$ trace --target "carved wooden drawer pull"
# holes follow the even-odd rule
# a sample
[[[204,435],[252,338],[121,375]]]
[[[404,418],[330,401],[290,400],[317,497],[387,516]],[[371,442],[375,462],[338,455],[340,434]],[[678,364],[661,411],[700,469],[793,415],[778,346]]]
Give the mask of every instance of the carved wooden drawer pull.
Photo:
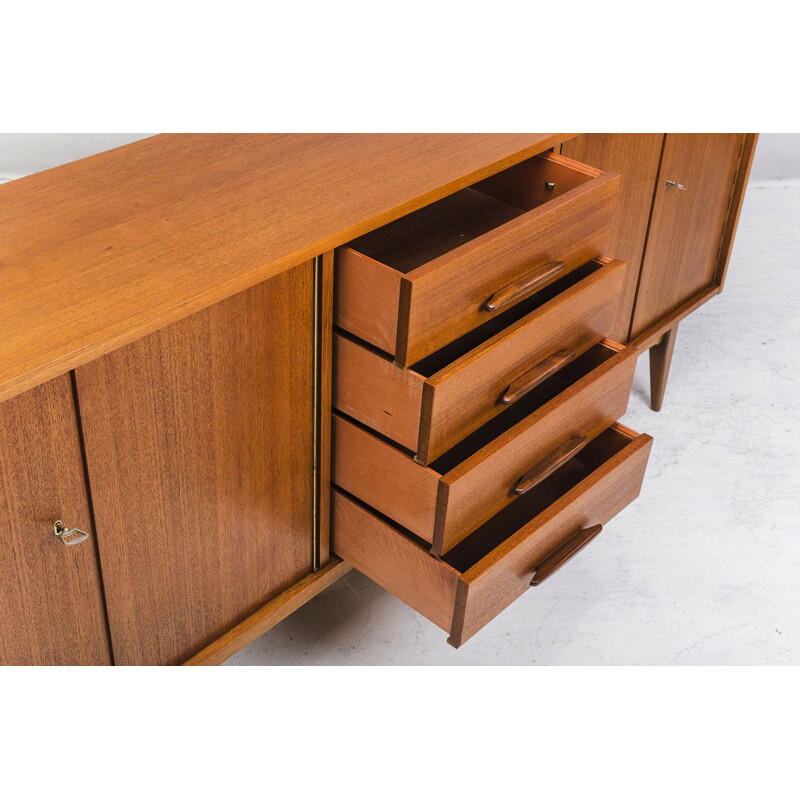
[[[560,369],[575,359],[576,355],[575,351],[565,349],[555,353],[533,367],[509,385],[500,400],[502,404],[509,405],[518,400]]]
[[[484,306],[485,310],[493,312],[510,306],[530,294],[555,275],[564,269],[566,263],[559,261],[550,261],[536,268],[522,277],[506,285],[489,297]]]
[[[517,495],[525,494],[553,473],[574,456],[587,444],[588,440],[587,436],[579,436],[566,441],[546,456],[521,477],[514,490]]]

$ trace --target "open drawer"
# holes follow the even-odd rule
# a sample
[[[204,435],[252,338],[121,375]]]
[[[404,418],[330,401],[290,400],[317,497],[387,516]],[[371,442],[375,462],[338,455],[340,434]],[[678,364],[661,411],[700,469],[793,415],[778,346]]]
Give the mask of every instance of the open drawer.
[[[609,335],[616,322],[625,263],[599,256],[409,368],[398,367],[390,358],[338,332],[334,337],[333,406],[415,454],[419,462],[425,464],[438,458],[465,437],[514,404],[555,371]]]
[[[606,339],[554,374],[526,396],[426,467],[353,421],[334,413],[332,482],[432,545],[431,552],[437,556],[447,552],[501,509],[529,491],[626,412],[637,352]]]
[[[372,232],[336,250],[335,324],[390,355],[402,366],[411,365],[601,253],[607,244],[619,178],[562,156],[549,153],[525,161]]]
[[[334,553],[450,634],[448,641],[457,648],[529,588],[532,582],[538,583],[588,543],[609,520],[638,496],[652,442],[649,436],[639,434],[617,423],[594,438],[579,454],[528,493],[511,503],[440,559],[435,559],[416,537],[336,488],[332,491]]]

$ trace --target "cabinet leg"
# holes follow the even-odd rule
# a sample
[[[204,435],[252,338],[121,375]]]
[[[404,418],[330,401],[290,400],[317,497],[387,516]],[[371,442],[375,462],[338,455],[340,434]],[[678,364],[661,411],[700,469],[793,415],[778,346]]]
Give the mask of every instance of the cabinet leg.
[[[665,391],[677,333],[678,324],[666,332],[658,344],[650,348],[649,354],[651,397],[651,409],[660,412]]]

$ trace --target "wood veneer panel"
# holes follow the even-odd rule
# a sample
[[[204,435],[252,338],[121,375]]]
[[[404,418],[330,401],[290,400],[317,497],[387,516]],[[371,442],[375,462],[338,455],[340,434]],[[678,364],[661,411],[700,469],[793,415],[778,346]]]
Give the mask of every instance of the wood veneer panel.
[[[583,379],[565,387],[564,391],[531,415],[530,419],[499,436],[479,457],[470,459],[446,475],[448,514],[446,520],[440,519],[433,550],[437,554],[445,553],[491,517],[515,499],[514,488],[521,476],[560,444],[576,437],[593,438],[623,415],[626,411],[636,362],[636,351],[629,347],[603,364]]]
[[[446,451],[458,441],[504,410],[499,400],[510,384],[543,359],[560,350],[568,349],[580,354],[607,335],[615,322],[624,272],[624,262],[598,258],[600,267],[590,276],[567,290],[488,341],[481,344],[428,379],[423,397],[422,421],[417,452],[423,463],[428,463]]]
[[[626,273],[618,320],[609,337],[620,342],[627,342],[634,302],[658,173],[664,137],[662,133],[593,133],[581,135],[563,144],[561,153],[607,171],[620,173],[620,185],[606,253],[626,262]]]
[[[398,326],[398,311],[400,300],[402,277],[399,272],[377,264],[370,258],[347,247],[336,249],[336,286],[335,323],[349,332],[371,342],[377,347],[389,353],[394,352]]]
[[[555,145],[564,134],[165,134],[8,183],[0,187],[0,262],[3,266],[3,291],[0,295],[0,400],[96,358],[278,273]]]
[[[522,527],[461,576],[450,641],[456,648],[473,635],[529,588],[533,570],[565,540],[581,529],[597,524],[605,524],[639,495],[653,438],[645,434],[639,435],[618,424],[609,430],[623,433],[632,441],[594,471],[576,487],[565,494],[528,524]]]
[[[334,483],[393,519],[402,526],[409,529],[428,541],[432,540],[440,475],[434,471],[417,463],[408,455],[368,432],[354,423],[338,415],[334,415],[333,426],[335,447],[332,474]]]
[[[364,508],[334,489],[332,502],[333,512],[333,551],[341,558],[446,631],[450,630],[455,602],[459,573],[444,562],[431,557],[428,551]]]
[[[70,375],[63,375],[0,404],[0,517],[3,529],[3,543],[0,549],[0,665],[109,665],[111,656],[99,573]],[[66,526],[89,531],[91,539],[67,548],[53,533],[53,523],[60,518]]]
[[[436,559],[409,534],[339,490],[333,490],[333,546],[337,555],[452,635],[447,641],[458,647],[528,589],[535,569],[579,530],[607,522],[638,495],[653,439],[616,423],[596,437],[578,456],[533,490],[504,509],[442,559]]]
[[[335,366],[333,378],[333,406],[410,450],[415,450],[418,441],[424,378],[411,370],[401,368],[374,352],[338,333],[334,333],[333,341],[334,361]]]
[[[648,237],[634,309],[631,338],[636,338],[662,318],[714,283],[724,233],[741,152],[744,142],[744,134],[667,134],[665,142]],[[687,186],[685,190],[666,184],[668,180]]]
[[[76,373],[113,645],[117,664],[180,664],[312,571],[313,343],[313,262],[308,262],[78,369]]]

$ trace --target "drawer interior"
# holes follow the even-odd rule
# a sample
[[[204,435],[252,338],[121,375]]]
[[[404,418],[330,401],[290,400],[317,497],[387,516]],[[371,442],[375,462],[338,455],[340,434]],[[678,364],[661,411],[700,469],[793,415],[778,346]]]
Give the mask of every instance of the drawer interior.
[[[405,275],[426,263],[471,241],[591,180],[599,173],[574,162],[564,163],[556,156],[539,155],[475,185],[462,190],[352,241],[348,247]]]
[[[613,427],[607,429],[590,442],[571,460],[539,485],[507,506],[442,557],[443,561],[461,573],[465,572],[525,525],[605,463],[630,443],[631,439],[620,430]]]
[[[451,471],[554,398],[617,354],[622,347],[607,340],[595,345],[572,362],[565,366],[525,396],[461,441],[448,451],[429,464],[429,468],[440,474],[445,474]]]
[[[593,260],[574,270],[565,276],[501,313],[411,366],[410,369],[426,378],[429,378],[477,347],[508,328],[516,322],[555,298],[560,294],[604,267],[599,261]]]

